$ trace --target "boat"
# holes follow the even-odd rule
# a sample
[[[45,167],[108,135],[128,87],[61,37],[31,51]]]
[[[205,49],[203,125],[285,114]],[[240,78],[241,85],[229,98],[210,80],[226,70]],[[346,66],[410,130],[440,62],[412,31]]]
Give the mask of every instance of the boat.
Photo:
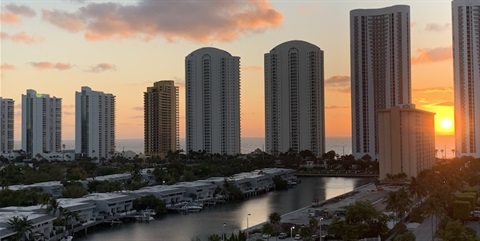
[[[73,240],[73,236],[67,236],[63,238],[62,237],[61,241],[72,241]]]
[[[181,207],[182,211],[187,212],[198,212],[202,210],[203,210],[203,204],[195,203],[189,203],[185,204],[182,208]]]

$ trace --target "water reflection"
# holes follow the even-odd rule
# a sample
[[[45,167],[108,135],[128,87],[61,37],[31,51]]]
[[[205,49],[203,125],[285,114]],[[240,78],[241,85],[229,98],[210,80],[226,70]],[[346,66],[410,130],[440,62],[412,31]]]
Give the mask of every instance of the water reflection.
[[[203,240],[209,235],[214,233],[221,234],[223,227],[223,223],[226,223],[225,232],[229,237],[232,232],[247,228],[247,214],[251,214],[248,218],[249,225],[250,227],[268,220],[269,213],[276,212],[283,214],[290,212],[309,205],[316,199],[321,200],[342,194],[351,190],[355,187],[360,186],[370,181],[369,179],[351,178],[301,178],[302,183],[296,187],[285,191],[274,192],[259,196],[240,203],[232,203],[225,205],[207,209],[199,213],[189,214],[185,215],[181,214],[168,215],[151,223],[129,223],[102,230],[97,230],[87,236],[77,239],[85,241],[128,241],[132,240],[143,241],[155,240],[176,241],[188,241],[197,236]]]

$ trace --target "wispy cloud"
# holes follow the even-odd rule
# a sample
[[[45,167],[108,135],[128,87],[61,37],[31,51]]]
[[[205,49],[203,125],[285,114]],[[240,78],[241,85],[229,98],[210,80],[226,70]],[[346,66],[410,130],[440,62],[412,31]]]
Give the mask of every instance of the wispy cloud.
[[[250,65],[248,66],[242,66],[241,69],[245,71],[259,71],[263,70],[263,67],[261,66],[254,65]]]
[[[452,101],[446,101],[448,102],[444,102],[436,103],[435,106],[444,106],[448,107],[450,106],[454,106],[454,102]]]
[[[32,17],[36,15],[36,12],[31,8],[25,5],[8,4],[4,7],[1,8],[0,19],[1,23],[4,24],[15,24],[23,22],[21,16],[26,17]]]
[[[330,106],[325,106],[325,109],[343,109],[350,108],[350,106],[342,106],[332,105]]]
[[[143,111],[144,109],[144,107],[138,106],[134,107],[132,107],[133,110],[138,111]]]
[[[412,64],[418,64],[443,61],[452,59],[452,47],[450,46],[448,47],[426,48],[420,48],[416,50],[416,52],[415,56],[413,56],[411,60]]]
[[[43,19],[60,28],[73,32],[84,32],[86,40],[99,40],[115,38],[134,38],[139,37],[147,40],[158,37],[173,41],[179,39],[185,39],[199,42],[222,41],[231,41],[243,34],[262,31],[279,26],[283,20],[283,15],[273,8],[269,0],[206,1],[159,1],[142,0],[129,4],[110,2],[92,2],[74,12],[68,12],[57,10],[42,10]]]
[[[58,63],[48,62],[30,62],[29,64],[38,70],[56,69],[57,70],[68,70],[72,68],[74,66],[68,63],[56,62]]]
[[[424,93],[428,94],[435,93],[451,93],[453,92],[453,88],[451,87],[438,87],[434,88],[427,88],[417,89],[413,89],[414,92]]]
[[[114,70],[116,69],[115,65],[114,65],[110,63],[100,63],[94,66],[91,66],[90,69],[87,70],[87,72],[98,73],[110,70]]]
[[[0,65],[0,69],[3,70],[14,70],[15,68],[15,66],[14,65],[5,63],[5,64]]]
[[[444,24],[430,23],[431,24],[427,24],[425,30],[427,31],[440,32],[446,30],[450,30],[450,24],[448,23]]]
[[[4,32],[0,32],[0,39],[5,40],[9,40],[13,42],[29,44],[38,43],[43,42],[44,38],[43,37],[30,35],[24,32],[22,32],[16,33],[12,35]]]
[[[336,75],[338,76],[333,76],[325,80],[325,87],[339,92],[348,93],[350,92],[350,87],[351,89],[350,82],[350,76],[346,76]]]

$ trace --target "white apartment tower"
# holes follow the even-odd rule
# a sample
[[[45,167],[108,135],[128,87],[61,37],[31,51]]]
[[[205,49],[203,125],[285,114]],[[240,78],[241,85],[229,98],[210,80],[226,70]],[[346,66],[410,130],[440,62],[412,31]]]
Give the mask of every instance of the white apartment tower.
[[[22,95],[22,149],[33,158],[41,158],[42,154],[46,153],[61,152],[62,120],[61,98],[51,97],[47,94],[42,94],[38,93],[34,90],[28,89],[26,95]]]
[[[480,158],[480,0],[454,0],[452,3],[453,48],[454,70],[454,97],[456,154],[458,157],[465,156],[472,156],[476,158]]]
[[[110,159],[115,152],[115,96],[111,94],[107,94],[99,91],[94,91],[88,87],[82,87],[80,92],[76,92],[75,107],[75,153],[98,159],[99,160],[103,158]]]
[[[157,156],[164,158],[169,151],[174,152],[179,149],[179,90],[178,86],[175,86],[173,80],[162,80],[154,83],[154,86],[148,87],[146,92],[144,92],[144,153],[148,156]]]
[[[325,151],[324,101],[324,75],[323,52],[319,47],[308,42],[295,40],[280,44],[264,55],[265,101],[266,152],[277,156],[281,152],[286,152],[290,149],[297,152],[304,150],[310,150],[315,156],[321,156]]]
[[[185,63],[186,93],[186,142],[187,152],[194,151],[205,151],[208,153],[213,153],[233,155],[240,153],[240,58],[232,55],[225,51],[216,48],[206,47],[197,50],[186,56]]]
[[[409,6],[403,5],[397,5],[391,7],[376,9],[359,9],[350,11],[351,67],[351,89],[352,123],[352,151],[355,158],[360,158],[367,154],[376,160],[379,151],[377,110],[388,109],[394,106],[406,104],[411,104],[411,82],[410,59],[410,16]]]
[[[13,151],[14,145],[14,100],[0,97],[0,153],[9,153]]]

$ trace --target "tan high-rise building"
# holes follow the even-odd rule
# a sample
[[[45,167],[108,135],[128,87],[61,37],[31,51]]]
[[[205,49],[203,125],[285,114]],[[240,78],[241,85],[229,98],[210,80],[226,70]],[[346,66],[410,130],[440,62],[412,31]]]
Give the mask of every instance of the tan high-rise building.
[[[405,105],[401,106],[396,106],[386,110],[377,111],[379,136],[379,178],[384,179],[387,174],[394,175],[404,173],[409,177],[413,176],[415,177],[423,170],[431,168],[435,161],[435,146],[434,113],[416,109],[414,105]]]
[[[179,87],[174,85],[174,81],[168,80],[155,82],[153,87],[148,87],[146,92],[144,92],[144,141],[145,155],[150,156],[157,156],[164,158],[170,150],[173,152],[179,149]]]

